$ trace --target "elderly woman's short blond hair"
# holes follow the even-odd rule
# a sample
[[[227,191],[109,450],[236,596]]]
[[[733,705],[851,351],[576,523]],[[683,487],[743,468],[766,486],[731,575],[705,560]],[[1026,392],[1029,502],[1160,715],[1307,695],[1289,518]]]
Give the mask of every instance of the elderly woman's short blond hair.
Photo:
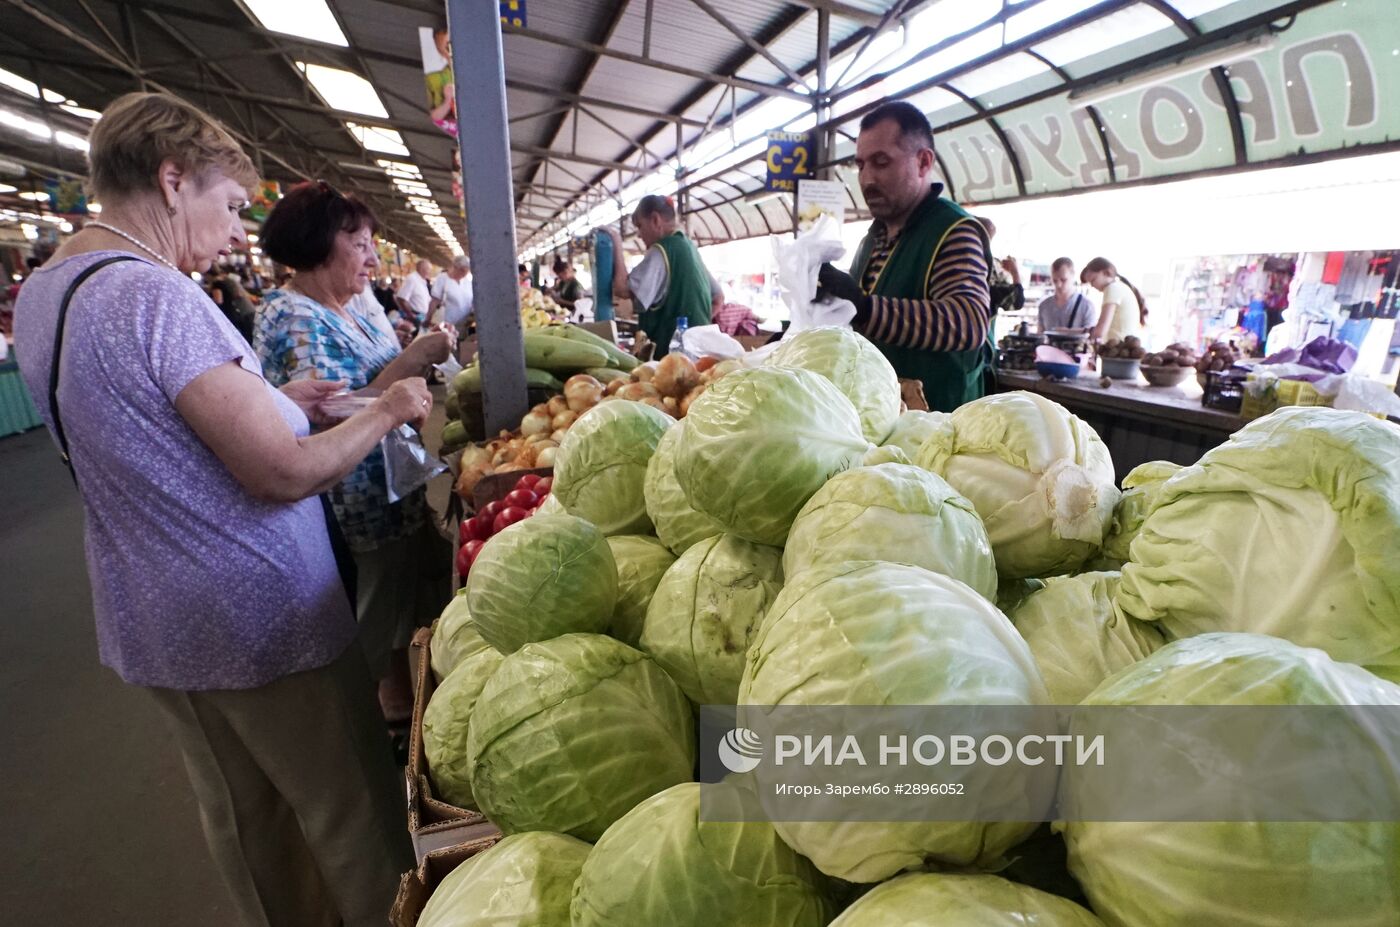
[[[89,191],[97,200],[116,199],[155,190],[160,164],[168,159],[195,177],[197,183],[203,184],[215,170],[250,189],[257,185],[258,173],[246,153],[222,125],[190,103],[168,94],[138,92],[123,95],[107,107],[89,136]]]

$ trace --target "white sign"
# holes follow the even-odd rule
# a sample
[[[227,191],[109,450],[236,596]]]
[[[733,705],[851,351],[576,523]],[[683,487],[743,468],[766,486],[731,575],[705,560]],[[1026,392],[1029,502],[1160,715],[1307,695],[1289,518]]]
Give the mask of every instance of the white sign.
[[[830,215],[838,225],[843,224],[848,195],[844,184],[838,180],[810,180],[804,179],[798,182],[797,205],[797,216],[800,230],[807,230],[821,215]]]

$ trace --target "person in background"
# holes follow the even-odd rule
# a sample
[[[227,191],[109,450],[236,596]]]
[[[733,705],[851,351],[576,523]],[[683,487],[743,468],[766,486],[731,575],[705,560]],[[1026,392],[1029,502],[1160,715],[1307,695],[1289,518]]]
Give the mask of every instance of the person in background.
[[[430,317],[436,322],[444,322],[455,327],[464,328],[473,313],[473,289],[470,271],[471,263],[469,258],[464,255],[459,255],[453,258],[451,267],[435,278],[430,289]]]
[[[528,266],[522,263],[517,265],[518,277],[519,284],[522,289],[528,289],[533,288],[533,283]]]
[[[101,661],[128,683],[148,691],[168,721],[192,783],[209,849],[234,901],[231,919],[246,925],[378,925],[413,854],[405,830],[402,775],[395,768],[355,633],[353,614],[319,493],[342,478],[392,429],[426,420],[432,399],[422,379],[403,379],[350,419],[312,435],[310,423],[330,424],[320,405],[340,384],[325,381],[269,386],[250,348],[188,275],[246,243],[239,213],[257,179],[254,165],[224,128],[187,102],[162,94],[132,93],[110,103],[89,136],[89,189],[106,207],[25,284],[16,310],[22,373],[49,429],[65,439],[85,516],[86,550]],[[60,306],[70,292],[56,403],[48,401]]]
[[[395,300],[403,319],[409,322],[417,332],[427,328],[429,321],[429,307],[431,298],[429,288],[429,279],[432,273],[432,264],[424,258],[416,262],[413,271],[405,277],[395,295]]]
[[[948,412],[985,394],[991,353],[988,342],[991,256],[985,229],[964,210],[943,196],[943,185],[932,180],[935,163],[931,125],[920,110],[905,101],[884,103],[861,119],[855,157],[861,188],[874,220],[852,263],[853,277],[825,263],[819,271],[820,292],[849,300],[857,307],[853,327],[877,345],[902,379],[920,380],[929,409]]]
[[[607,228],[614,245],[614,298],[634,300],[639,325],[656,347],[655,360],[666,355],[680,317],[685,317],[690,327],[710,324],[714,310],[723,304],[723,293],[718,283],[705,267],[695,244],[679,229],[677,213],[670,198],[656,195],[642,197],[632,216],[632,221],[647,250],[643,260],[629,273],[625,267],[621,237],[616,228]]]
[[[298,270],[289,288],[268,294],[258,312],[254,345],[268,380],[276,385],[304,380],[339,381],[352,390],[385,390],[404,378],[425,378],[434,363],[445,361],[457,340],[449,326],[421,334],[402,350],[393,335],[353,310],[353,300],[366,290],[378,263],[373,237],[378,225],[365,205],[322,182],[294,186],[274,207],[262,229],[262,245],[273,259]],[[438,533],[422,487],[395,503],[388,500],[384,453],[377,447],[329,491],[330,500],[355,561],[358,577],[357,612],[361,641],[372,676],[381,681],[379,700],[390,724],[405,722],[412,709],[406,647],[415,628],[430,623],[450,596],[451,547]]]
[[[1073,260],[1067,257],[1058,257],[1051,265],[1052,294],[1042,301],[1038,308],[1037,330],[1042,333],[1052,330],[1092,330],[1098,321],[1099,311],[1076,287],[1076,278]]]
[[[990,298],[992,314],[1023,310],[1025,303],[1024,289],[1017,260],[1013,257],[1009,256],[998,261],[994,259],[991,268]],[[984,228],[989,242],[996,237],[996,225],[989,217],[975,217]]]
[[[206,277],[211,297],[215,303],[243,337],[251,343],[254,311],[253,306],[242,287],[239,279],[226,265],[215,263]]]
[[[372,283],[372,293],[387,317],[398,312],[394,297],[394,288],[392,279],[387,276],[382,276],[375,279]]]
[[[750,337],[757,336],[760,331],[761,320],[750,307],[739,303],[722,301],[720,308],[715,312],[712,320],[723,333],[737,337],[741,336]]]
[[[582,286],[576,277],[574,267],[567,260],[557,259],[553,266],[553,271],[556,277],[555,290],[553,297],[557,303],[572,313],[578,300],[584,295]]]
[[[1146,301],[1136,286],[1120,275],[1113,263],[1103,257],[1096,257],[1085,266],[1080,276],[1081,282],[1089,284],[1102,293],[1102,305],[1092,335],[1094,342],[1100,344],[1133,336],[1141,337],[1146,324],[1147,312]]]

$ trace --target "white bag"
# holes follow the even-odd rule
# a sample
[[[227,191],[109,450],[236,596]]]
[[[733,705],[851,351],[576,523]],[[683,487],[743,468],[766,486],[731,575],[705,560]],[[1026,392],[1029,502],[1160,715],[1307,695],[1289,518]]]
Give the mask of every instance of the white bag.
[[[789,309],[791,321],[788,332],[793,333],[816,327],[832,326],[850,328],[855,315],[855,306],[847,300],[816,301],[820,265],[842,258],[846,250],[840,239],[840,227],[830,215],[822,215],[813,225],[790,242],[776,236],[771,239],[778,267],[779,281],[783,300]]]
[[[710,355],[724,359],[740,358],[745,352],[744,346],[734,338],[720,330],[716,324],[688,328],[682,337],[684,353],[695,358]]]

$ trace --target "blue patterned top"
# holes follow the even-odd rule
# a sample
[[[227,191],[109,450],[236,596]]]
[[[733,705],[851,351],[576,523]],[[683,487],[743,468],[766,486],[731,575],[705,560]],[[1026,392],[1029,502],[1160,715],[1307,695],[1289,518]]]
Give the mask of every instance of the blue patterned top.
[[[352,390],[364,388],[401,352],[396,337],[357,311],[353,303],[347,306],[351,320],[305,295],[287,288],[271,291],[258,308],[253,343],[267,379],[276,386],[299,379],[341,380]],[[383,452],[377,446],[355,470],[329,492],[339,524],[351,549],[363,553],[417,531],[427,520],[426,494],[422,489],[394,504],[388,501]]]

